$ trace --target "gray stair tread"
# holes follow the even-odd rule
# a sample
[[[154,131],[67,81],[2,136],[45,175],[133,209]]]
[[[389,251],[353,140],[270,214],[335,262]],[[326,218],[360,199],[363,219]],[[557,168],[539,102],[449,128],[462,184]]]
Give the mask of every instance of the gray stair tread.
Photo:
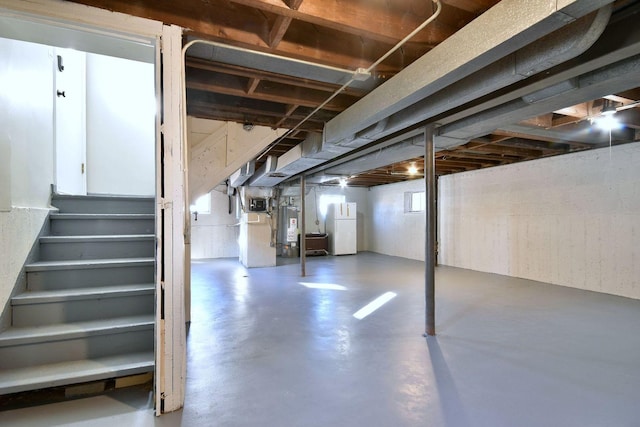
[[[73,339],[82,338],[90,336],[113,334],[129,331],[153,328],[154,324],[154,315],[150,314],[148,315],[142,315],[80,322],[29,327],[13,327],[0,333],[0,347]]]
[[[111,267],[133,265],[151,265],[155,262],[153,257],[148,258],[127,258],[105,259],[70,260],[54,261],[40,261],[29,264],[24,267],[27,272],[77,269],[90,268]]]
[[[66,362],[29,367],[16,369],[0,370],[0,394],[14,393],[24,391],[105,379],[153,371],[154,363],[154,356],[153,352],[127,354],[95,359]]]
[[[88,299],[116,297],[125,295],[130,296],[142,294],[153,293],[156,285],[152,284],[131,284],[75,288],[57,290],[31,291],[26,292],[16,295],[11,298],[11,304],[14,306],[18,305],[47,303],[74,300],[84,300]]]
[[[113,195],[109,194],[101,195],[96,194],[84,195],[79,195],[57,194],[57,193],[52,195],[52,201],[59,200],[125,200],[123,201],[130,200],[138,201],[145,200],[150,201],[155,199],[155,196],[133,195]]]
[[[87,219],[87,220],[94,219],[151,219],[155,218],[155,214],[152,213],[148,214],[129,214],[115,213],[109,214],[99,213],[101,214],[93,213],[51,213],[49,217],[56,219],[80,219],[78,220]]]
[[[56,236],[44,236],[40,237],[40,243],[66,243],[71,242],[75,243],[80,242],[102,242],[123,241],[146,240],[153,240],[156,236],[153,234],[135,234],[131,235],[88,235]]]

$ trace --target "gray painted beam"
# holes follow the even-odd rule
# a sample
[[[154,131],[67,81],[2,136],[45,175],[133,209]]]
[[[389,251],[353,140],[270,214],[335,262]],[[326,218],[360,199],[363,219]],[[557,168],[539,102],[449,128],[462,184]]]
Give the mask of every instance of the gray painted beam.
[[[396,113],[502,58],[586,14],[610,3],[610,0],[567,0],[558,5],[554,2],[543,0],[530,1],[503,0],[382,85],[327,123],[325,127],[325,142],[339,144],[352,138],[357,133]]]

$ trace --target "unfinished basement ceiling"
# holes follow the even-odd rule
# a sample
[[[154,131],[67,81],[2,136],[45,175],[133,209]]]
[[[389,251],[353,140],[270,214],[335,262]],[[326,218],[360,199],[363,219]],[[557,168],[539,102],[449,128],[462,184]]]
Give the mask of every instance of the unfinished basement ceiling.
[[[290,129],[299,125],[298,129],[268,148],[257,160],[256,169],[270,156],[279,157],[307,138],[310,132],[321,132],[329,121],[497,4],[499,0],[443,0],[441,14],[428,26],[374,69],[369,80],[355,82],[300,126],[299,122],[325,101],[358,68],[367,68],[399,41],[434,13],[435,7],[430,0],[356,0],[343,2],[335,0],[196,0],[170,1],[78,0],[76,2],[187,27],[184,44],[194,40],[211,41],[214,45],[196,44],[187,50],[187,113],[195,117]],[[485,122],[500,124],[480,135],[468,132],[471,137],[464,143],[436,153],[436,173],[440,175],[506,164],[638,140],[640,125],[640,87],[630,79],[626,84],[616,84],[613,92],[594,91],[589,99],[589,91],[576,97],[566,96],[567,104],[541,102],[550,110],[540,111],[528,106],[519,107],[528,117],[496,113]],[[506,95],[529,88],[539,93],[545,88],[534,85],[550,76],[579,68],[580,62],[594,61],[628,41],[620,40],[620,34],[627,34],[627,40],[636,37],[635,26],[629,24],[639,19],[639,1],[619,0],[614,2],[607,28],[598,44],[569,64],[563,64],[514,84],[437,116],[435,121],[456,135],[460,134],[455,117],[462,123],[470,120],[473,110],[497,110],[501,105],[490,105],[489,100],[504,98],[505,107],[516,101]],[[372,186],[416,178],[407,171],[411,165],[423,171],[423,159],[415,149],[389,157],[389,163],[366,169],[367,162],[357,160],[329,162],[324,169],[334,171],[336,179],[324,183],[337,183],[339,176],[349,177],[349,185]],[[597,130],[590,122],[606,108],[615,108],[622,128],[611,133]],[[579,70],[566,81],[576,80],[587,71]],[[560,83],[549,80],[550,87],[564,90]],[[375,152],[375,146],[363,149],[363,155]]]

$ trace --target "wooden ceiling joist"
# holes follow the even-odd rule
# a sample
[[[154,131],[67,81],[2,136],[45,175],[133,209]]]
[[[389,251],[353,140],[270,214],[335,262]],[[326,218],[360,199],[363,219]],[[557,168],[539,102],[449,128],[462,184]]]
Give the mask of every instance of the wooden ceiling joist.
[[[233,75],[246,78],[257,78],[261,80],[269,81],[302,88],[311,89],[333,93],[341,86],[337,84],[332,84],[306,79],[291,77],[259,70],[251,69],[227,64],[223,64],[187,56],[186,61],[187,69],[196,69],[209,71],[217,73]],[[365,95],[365,91],[357,88],[349,87],[343,91],[344,94],[356,97],[361,97]]]
[[[178,2],[161,0],[68,0],[123,13],[153,19],[185,28],[185,42],[200,38],[250,50],[349,70],[368,67],[434,13],[434,2],[422,0],[184,0]],[[187,113],[197,117],[291,129],[295,127],[340,86],[286,73],[279,74],[193,57],[187,52],[186,65]],[[628,106],[615,114],[627,127],[612,134],[612,145],[639,139],[640,131],[640,88],[635,88],[560,109],[517,123],[519,132],[497,130],[461,146],[436,153],[436,174],[443,175],[522,161],[598,147],[603,145],[571,140],[585,130],[585,121],[601,114],[605,98],[619,106]],[[427,52],[499,2],[499,0],[442,0],[442,10],[436,20],[421,31],[372,71],[372,87],[397,74]],[[268,155],[280,156],[305,139],[309,132],[321,132],[326,123],[371,91],[349,87],[290,134],[268,147],[255,161],[260,165]],[[348,180],[351,186],[370,186],[416,178],[405,172],[412,163],[422,171],[423,158],[414,158],[362,173]]]
[[[301,2],[298,8],[289,7],[286,3],[276,0],[230,0],[231,2],[280,16],[289,18],[359,37],[365,38],[385,43],[393,44],[402,39],[432,14],[431,5],[419,9],[426,15],[418,16],[414,11],[416,1],[374,2],[363,2],[331,0]],[[448,11],[442,21],[438,25],[438,40],[433,40],[434,35],[423,33],[417,35],[413,42],[431,44],[440,42],[451,34],[461,22],[467,22],[475,17],[465,11],[446,5]],[[454,14],[465,14],[464,19]]]
[[[289,88],[275,83],[269,84],[258,84],[251,94],[247,94],[248,81],[231,78],[231,76],[217,76],[217,78],[190,78],[187,82],[187,89],[194,89],[208,92],[224,94],[239,97],[246,97],[249,95],[253,99],[290,105],[294,104],[314,108],[318,106],[328,98],[323,92],[298,90]],[[333,100],[326,104],[323,108],[327,110],[341,112],[357,100],[351,97],[338,95]]]

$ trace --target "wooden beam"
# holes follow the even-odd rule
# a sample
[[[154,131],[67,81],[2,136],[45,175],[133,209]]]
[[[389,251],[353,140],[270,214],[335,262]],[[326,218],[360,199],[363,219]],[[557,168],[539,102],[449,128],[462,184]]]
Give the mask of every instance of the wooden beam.
[[[295,10],[299,9],[300,5],[302,4],[303,0],[284,0],[285,3],[290,9]]]
[[[269,46],[272,48],[276,48],[281,41],[290,25],[292,20],[292,17],[278,16],[270,32],[269,37]]]
[[[492,144],[487,144],[481,143],[481,144],[474,142],[469,142],[463,146],[465,150],[479,151],[484,152],[488,152],[500,154],[506,154],[513,155],[525,158],[536,158],[542,156],[542,151],[540,150],[517,148],[519,147],[511,147],[499,146]]]
[[[472,13],[477,16],[483,13],[498,2],[498,0],[447,0],[447,4],[456,8]]]
[[[520,124],[538,127],[547,129],[552,126],[553,113],[549,113],[527,119],[520,122]]]
[[[593,100],[588,102],[578,104],[554,111],[554,113],[572,117],[577,118],[583,119],[590,116],[592,114]]]
[[[247,121],[247,115],[239,113],[225,111],[223,112],[215,112],[208,108],[203,108],[200,106],[193,106],[188,109],[188,113],[190,116],[212,120],[233,122],[238,123],[243,123]],[[255,125],[265,126],[272,128],[279,128],[290,129],[297,125],[299,121],[287,121],[280,123],[276,120],[270,120],[265,117],[257,116],[255,117],[251,117],[249,121]],[[314,123],[307,121],[298,129],[302,132],[321,132],[323,128],[323,124],[318,123]]]
[[[288,105],[284,116],[278,123],[278,125],[280,125],[286,121],[287,119],[291,118],[292,115],[299,106],[300,105],[290,105],[289,107]],[[306,117],[302,116],[301,115],[300,120],[302,120]],[[314,117],[312,117],[308,120],[310,120]]]
[[[585,119],[573,116],[567,115],[561,115],[553,118],[550,128],[556,128],[561,127],[567,125],[575,124],[580,122]]]
[[[446,167],[447,166],[451,166],[455,167],[464,168],[465,170],[476,169],[483,167],[483,164],[479,163],[475,163],[467,161],[458,161],[446,160],[438,159],[437,161],[439,165]]]
[[[460,151],[443,151],[436,153],[437,159],[440,158],[444,160],[451,158],[458,159],[474,159],[483,161],[488,162],[492,162],[498,164],[507,163],[511,163],[519,161],[519,157],[515,157],[502,155],[498,155],[493,153],[470,153],[462,150]]]
[[[270,53],[316,63],[354,70],[359,67],[367,68],[390,49],[393,44],[386,44],[347,34],[341,34],[325,27],[319,27],[303,22],[292,21],[285,37],[276,48],[272,48],[268,43],[270,27],[266,27],[264,31],[253,33],[244,28],[236,28],[214,22],[208,22],[199,24],[188,34],[193,38],[215,41],[253,50]],[[427,52],[440,41],[429,44],[408,43],[401,49],[386,59],[384,63],[377,67],[376,72],[386,76],[392,76]],[[269,22],[262,24],[267,26]]]
[[[291,8],[280,0],[230,0],[230,2],[266,12],[308,23],[359,37],[386,43],[393,44],[402,39],[431,15],[433,11],[430,3],[418,14],[413,11],[419,7],[419,3],[409,0],[379,3],[332,0],[308,0],[300,5],[298,9]],[[441,16],[434,22],[428,30],[420,32],[411,42],[432,44],[442,41],[458,29],[460,24],[470,22],[475,16],[461,9],[457,9],[445,4]]]
[[[576,141],[566,140],[560,140],[560,139],[547,136],[536,135],[517,132],[506,131],[498,129],[493,132],[494,135],[503,136],[510,138],[518,138],[527,139],[546,142],[557,143],[565,143],[574,146],[579,147],[592,148],[594,144],[585,143]]]
[[[248,119],[241,122],[250,121],[256,121],[260,117],[271,117],[275,120],[270,124],[278,127],[283,124],[285,120],[289,120],[298,121],[302,120],[305,116],[300,114],[293,114],[283,117],[283,113],[271,111],[263,111],[246,108],[236,107],[225,104],[217,104],[199,100],[189,100],[189,111],[193,108],[199,111],[204,111],[208,112],[208,117],[212,118],[215,116],[221,117],[217,120],[223,120],[222,117],[226,118],[234,116],[237,117],[245,117]],[[308,120],[309,123],[313,123],[315,127],[322,128],[325,121],[313,117]]]
[[[226,64],[217,63],[198,58],[188,57],[187,55],[186,64],[187,69],[196,69],[210,71],[225,74],[229,74],[246,78],[256,78],[263,80],[301,87],[333,93],[341,85],[320,82],[308,79],[292,77],[274,73]],[[342,92],[347,95],[361,97],[365,95],[365,90],[349,87]]]
[[[280,103],[289,105],[293,104],[315,108],[326,100],[327,96],[323,93],[309,90],[305,91],[298,88],[292,88],[281,85],[264,86],[249,95],[246,90],[246,83],[238,79],[231,76],[218,76],[214,80],[207,76],[190,76],[187,82],[187,89],[195,89],[203,91],[218,93],[267,101]],[[340,95],[325,105],[324,109],[332,111],[342,111],[352,104],[357,100],[352,97]]]
[[[255,90],[260,82],[260,79],[256,78],[250,78],[247,86],[246,93],[249,95],[253,94]]]

